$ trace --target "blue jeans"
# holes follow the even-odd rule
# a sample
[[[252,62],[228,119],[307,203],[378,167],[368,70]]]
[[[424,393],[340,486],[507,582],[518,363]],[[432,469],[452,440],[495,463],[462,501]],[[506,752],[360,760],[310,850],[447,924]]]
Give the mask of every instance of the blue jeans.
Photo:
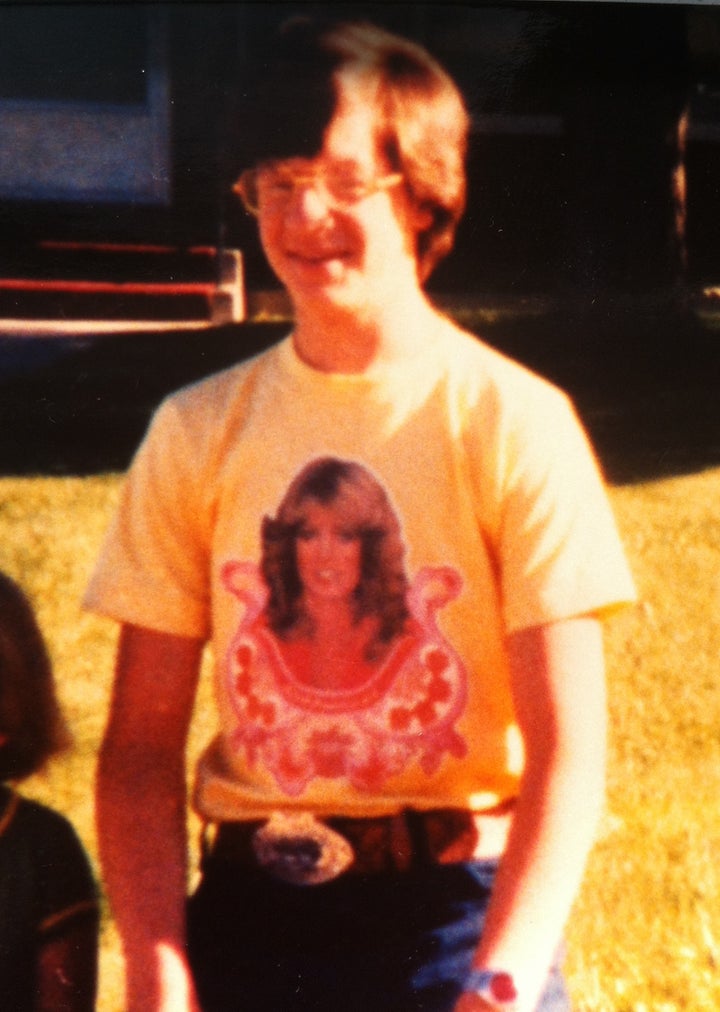
[[[348,875],[319,886],[296,887],[275,881],[264,872],[209,861],[198,889],[189,901],[188,914],[190,960],[205,1012],[450,1012],[459,996],[479,938],[497,864],[489,861],[430,866],[408,872],[391,872],[369,876]],[[570,1005],[558,965],[554,967],[537,1012],[569,1012]]]

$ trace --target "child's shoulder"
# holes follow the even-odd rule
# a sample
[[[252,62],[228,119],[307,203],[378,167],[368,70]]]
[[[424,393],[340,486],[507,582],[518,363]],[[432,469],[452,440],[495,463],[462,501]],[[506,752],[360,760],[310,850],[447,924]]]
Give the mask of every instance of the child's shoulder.
[[[25,839],[31,838],[41,850],[61,842],[70,847],[80,847],[77,835],[69,819],[54,808],[28,798],[5,786],[0,791],[0,836],[9,836],[21,833]]]

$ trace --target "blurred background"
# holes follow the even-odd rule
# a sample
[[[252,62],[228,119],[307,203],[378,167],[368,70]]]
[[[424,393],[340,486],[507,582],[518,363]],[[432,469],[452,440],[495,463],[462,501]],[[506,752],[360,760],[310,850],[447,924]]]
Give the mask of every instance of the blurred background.
[[[243,165],[243,143],[229,117],[232,98],[253,69],[263,65],[277,24],[299,13],[366,17],[420,40],[441,60],[462,86],[472,116],[469,205],[452,255],[438,269],[428,285],[434,298],[467,327],[566,386],[574,396],[614,479],[720,461],[714,389],[719,370],[717,325],[720,318],[720,8],[711,5],[599,3],[154,3],[25,4],[0,5],[0,468],[6,472],[84,473],[125,467],[154,407],[166,392],[265,346],[289,329],[289,309],[260,252],[254,226],[230,191],[227,164]],[[627,461],[629,433],[638,452]],[[624,460],[613,452],[619,438]]]

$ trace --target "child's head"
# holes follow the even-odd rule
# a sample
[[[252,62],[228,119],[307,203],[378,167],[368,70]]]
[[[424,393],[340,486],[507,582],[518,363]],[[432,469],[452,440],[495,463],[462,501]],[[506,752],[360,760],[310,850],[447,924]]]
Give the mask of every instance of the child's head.
[[[46,647],[29,601],[16,583],[0,572],[0,777],[1,781],[22,779],[39,770],[50,756],[67,746],[69,738],[55,695],[52,671]]]

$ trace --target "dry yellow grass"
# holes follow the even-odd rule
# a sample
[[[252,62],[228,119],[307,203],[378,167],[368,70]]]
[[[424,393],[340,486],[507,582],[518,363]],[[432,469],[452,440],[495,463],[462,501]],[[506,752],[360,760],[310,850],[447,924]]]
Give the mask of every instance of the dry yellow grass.
[[[642,596],[641,606],[610,624],[608,646],[612,744],[605,832],[591,859],[585,886],[571,925],[571,973],[580,1012],[699,1012],[720,1009],[720,810],[720,680],[717,676],[720,638],[720,471],[712,471],[613,491],[614,503]]]
[[[607,631],[612,737],[607,814],[568,933],[568,972],[578,1012],[700,1012],[720,1008],[720,804],[720,683],[715,670],[720,651],[720,470],[611,491],[642,597],[642,605],[614,619]],[[75,733],[75,750],[25,785],[26,791],[68,813],[95,861],[91,789],[98,745],[108,705],[115,634],[112,624],[81,612],[79,602],[121,479],[110,475],[87,478],[0,478],[0,567],[21,581],[32,598],[51,649],[62,701]],[[111,921],[106,913],[103,933],[100,1012],[121,1012],[121,960]],[[207,728],[211,709],[206,684],[201,692],[191,750],[194,756]]]

